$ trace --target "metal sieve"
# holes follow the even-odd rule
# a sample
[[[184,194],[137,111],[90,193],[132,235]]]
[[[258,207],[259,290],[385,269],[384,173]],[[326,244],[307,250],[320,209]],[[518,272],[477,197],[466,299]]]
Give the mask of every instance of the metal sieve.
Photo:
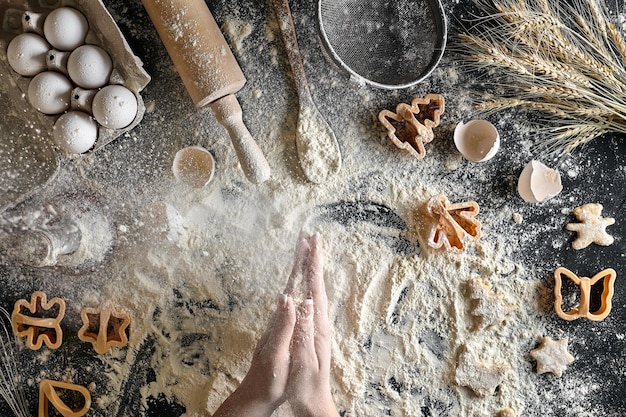
[[[318,0],[318,18],[320,35],[333,60],[351,75],[357,82],[361,81],[380,88],[393,89],[405,88],[416,84],[428,76],[438,64],[444,52],[447,36],[447,24],[441,0]]]

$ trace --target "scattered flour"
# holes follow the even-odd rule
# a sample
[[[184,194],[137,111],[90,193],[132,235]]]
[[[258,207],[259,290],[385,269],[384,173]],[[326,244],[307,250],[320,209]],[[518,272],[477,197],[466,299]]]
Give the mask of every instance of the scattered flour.
[[[249,367],[252,351],[287,280],[299,229],[322,233],[326,251],[325,274],[333,332],[332,387],[339,409],[346,416],[473,416],[548,415],[552,403],[561,402],[569,415],[586,416],[603,383],[592,372],[556,380],[538,376],[528,354],[543,336],[562,337],[549,323],[552,297],[545,278],[550,266],[537,261],[542,255],[537,242],[567,240],[553,224],[534,220],[537,208],[525,206],[515,194],[515,175],[500,169],[497,155],[493,164],[473,165],[455,155],[451,139],[452,127],[470,114],[466,89],[458,86],[466,75],[458,72],[453,59],[445,59],[423,89],[446,96],[446,112],[423,161],[402,155],[377,132],[376,113],[425,91],[381,94],[348,86],[316,56],[306,55],[313,48],[305,33],[300,39],[305,59],[321,68],[311,76],[316,101],[336,131],[344,159],[338,175],[318,186],[302,178],[293,136],[297,128],[294,93],[284,59],[278,52],[276,30],[263,14],[244,17],[238,5],[221,4],[239,11],[225,21],[224,29],[250,64],[244,68],[250,85],[239,94],[249,124],[272,167],[272,179],[256,187],[245,180],[226,135],[210,113],[198,111],[154,90],[146,92],[156,107],[145,117],[139,132],[64,170],[58,181],[77,178],[107,195],[107,211],[118,235],[102,266],[71,277],[63,270],[18,272],[25,293],[29,285],[72,298],[74,316],[81,305],[91,306],[109,298],[132,311],[129,347],[97,358],[91,365],[105,377],[95,384],[93,415],[118,416],[129,378],[133,378],[138,364],[154,369],[154,377],[140,386],[141,405],[146,410],[148,398],[162,395],[185,406],[185,417],[209,416],[237,386]],[[424,207],[430,196],[443,193],[453,202],[476,200],[479,204],[484,236],[458,257],[431,249],[425,243],[430,225]],[[169,173],[172,157],[179,148],[199,142],[216,157],[216,176],[204,189],[195,190],[176,183]],[[501,379],[493,395],[479,396],[454,381],[464,351],[483,365],[503,364]],[[500,322],[478,327],[469,283],[478,278],[516,307]],[[515,118],[502,117],[503,147],[513,155],[506,168],[521,170],[531,153]],[[559,219],[565,216],[558,209],[571,204],[564,195],[541,207]],[[75,382],[81,378],[65,360],[57,375]],[[47,364],[55,359],[55,354],[37,356],[35,362]],[[278,409],[276,416],[292,416],[288,406]],[[585,348],[580,338],[572,350]],[[517,134],[519,142],[506,141]],[[146,30],[134,34],[140,40]]]

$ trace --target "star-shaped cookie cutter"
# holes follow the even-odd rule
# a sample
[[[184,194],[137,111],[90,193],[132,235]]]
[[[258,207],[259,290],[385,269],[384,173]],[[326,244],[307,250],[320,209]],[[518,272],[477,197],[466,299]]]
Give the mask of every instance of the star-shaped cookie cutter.
[[[465,246],[465,241],[469,239],[474,240],[479,239],[482,234],[480,221],[475,218],[479,211],[479,207],[477,203],[472,201],[457,203],[453,204],[442,194],[431,197],[427,205],[428,213],[435,221],[429,233],[428,242],[429,246],[436,248],[444,247],[448,250],[457,251],[463,251]]]
[[[123,347],[127,345],[128,341],[126,330],[130,324],[130,315],[125,311],[117,307],[109,300],[104,303],[97,308],[84,308],[81,312],[81,317],[83,324],[78,333],[78,337],[82,341],[91,343],[98,354],[104,354],[112,347]]]
[[[91,396],[88,390],[82,386],[64,382],[54,381],[45,379],[40,382],[39,406],[38,417],[49,417],[50,403],[57,412],[55,415],[59,414],[65,417],[80,417],[86,414],[91,405]],[[79,408],[70,408],[61,398],[57,390],[71,391],[79,393],[84,398],[84,404]]]
[[[570,321],[580,318],[586,318],[593,321],[600,321],[607,317],[611,310],[612,306],[612,298],[614,291],[614,282],[616,278],[616,272],[610,268],[604,270],[598,273],[591,278],[585,277],[579,277],[568,269],[563,267],[559,267],[554,271],[555,283],[555,287],[554,291],[555,297],[554,309],[558,316],[565,320]],[[581,292],[579,305],[568,312],[564,312],[562,308],[563,297],[562,294],[562,276],[567,277],[579,287]],[[590,312],[591,294],[591,287],[602,279],[603,288],[600,308],[594,312]]]
[[[56,349],[61,345],[63,333],[60,324],[64,316],[66,306],[64,300],[56,297],[48,301],[45,293],[40,291],[35,291],[31,296],[30,302],[22,298],[16,302],[11,316],[11,320],[14,332],[17,337],[26,337],[26,345],[33,350],[39,350],[44,342],[49,349]],[[56,311],[56,317],[45,317],[44,312],[54,311],[54,306],[58,306],[58,311]],[[43,317],[32,316],[37,314]]]
[[[572,243],[573,249],[578,250],[585,248],[593,243],[604,246],[609,246],[614,242],[614,238],[606,232],[606,227],[615,224],[615,218],[604,218],[600,216],[604,207],[600,204],[591,203],[580,206],[574,209],[573,213],[581,223],[570,223],[566,225],[566,229],[577,233],[578,237]]]
[[[399,148],[407,151],[417,159],[422,159],[426,155],[425,144],[431,142],[434,138],[433,128],[440,124],[440,118],[445,109],[445,101],[443,96],[438,94],[429,94],[422,98],[418,97],[414,98],[411,104],[401,103],[397,105],[395,113],[389,110],[382,110],[378,116],[379,120],[387,131],[387,135],[392,142]]]

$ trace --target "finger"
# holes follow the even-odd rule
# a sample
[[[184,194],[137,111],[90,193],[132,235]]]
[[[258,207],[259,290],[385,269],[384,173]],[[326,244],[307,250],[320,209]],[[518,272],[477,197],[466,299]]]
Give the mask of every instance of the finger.
[[[319,366],[317,356],[315,352],[314,332],[315,332],[313,320],[314,310],[314,303],[312,299],[307,299],[299,306],[291,347],[292,369],[296,372],[306,369],[318,369]]]
[[[296,318],[295,307],[291,296],[284,294],[279,294],[277,307],[269,323],[267,328],[257,345],[257,351],[272,355],[274,353],[284,354],[288,355],[290,342],[293,334]]]
[[[266,352],[272,357],[279,356],[283,358],[288,358],[290,345],[294,330],[296,321],[296,313],[293,298],[287,295],[281,295],[279,298],[279,304],[268,332],[268,339],[266,345]]]
[[[309,243],[311,248],[307,264],[307,284],[310,297],[314,300],[316,308],[316,318],[327,318],[328,314],[328,303],[324,280],[323,265],[323,252],[321,236],[316,234],[310,239]]]
[[[310,248],[308,241],[308,235],[301,234],[296,247],[294,260],[294,264],[285,289],[284,293],[294,297],[297,285],[301,280],[305,271],[305,263],[309,255]]]
[[[324,280],[323,267],[323,253],[322,240],[320,234],[315,234],[310,240],[311,250],[308,267],[309,269],[308,274],[310,290],[316,306],[314,318],[315,332],[314,340],[315,350],[320,368],[329,371],[330,367],[331,349],[331,335],[330,324],[328,316],[328,303]]]

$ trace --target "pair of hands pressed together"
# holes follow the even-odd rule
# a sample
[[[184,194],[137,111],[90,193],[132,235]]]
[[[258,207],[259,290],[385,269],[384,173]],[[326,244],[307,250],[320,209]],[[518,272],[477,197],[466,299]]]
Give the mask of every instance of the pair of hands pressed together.
[[[330,389],[331,334],[323,272],[322,240],[318,233],[312,236],[302,233],[297,244],[294,266],[284,293],[279,296],[278,305],[267,329],[257,344],[249,371],[240,385],[219,408],[213,417],[269,417],[283,402],[288,401],[297,417],[337,417],[338,413]],[[294,300],[299,280],[304,282],[306,300],[296,307]]]

